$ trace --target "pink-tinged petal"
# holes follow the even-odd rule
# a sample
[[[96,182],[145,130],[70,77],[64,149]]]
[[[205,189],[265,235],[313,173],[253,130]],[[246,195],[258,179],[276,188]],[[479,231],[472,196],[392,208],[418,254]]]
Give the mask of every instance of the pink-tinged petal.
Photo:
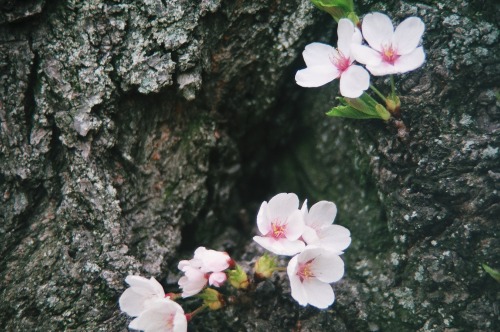
[[[329,63],[331,64],[327,66],[318,66],[310,67],[297,71],[295,78],[297,84],[303,87],[318,87],[326,84],[339,77],[339,72],[333,63]]]
[[[181,309],[177,311],[174,318],[174,325],[173,332],[186,332],[187,330],[187,320],[183,310],[180,308]]]
[[[313,205],[309,211],[309,212],[305,219],[306,225],[311,227],[317,229],[322,227],[331,225],[333,223],[337,213],[336,205],[332,202],[326,201],[320,201]]]
[[[381,62],[381,63],[375,66],[366,65],[366,67],[370,72],[372,75],[377,76],[381,76],[398,73],[397,72],[396,67],[386,62]]]
[[[391,43],[393,35],[393,26],[391,21],[389,17],[380,13],[376,12],[374,13],[368,14],[363,18],[362,27],[362,32],[365,39],[370,46],[376,50],[381,52],[384,45]]]
[[[310,279],[303,282],[303,287],[307,295],[307,300],[309,304],[316,307],[320,309],[324,309],[330,306],[335,301],[335,296],[332,287],[328,284],[320,281],[316,279]]]
[[[307,299],[307,295],[301,281],[297,274],[298,263],[297,256],[294,256],[289,262],[287,268],[287,273],[290,281],[291,293],[292,297],[301,305],[304,306],[308,303]]]
[[[278,218],[281,222],[285,222],[290,214],[295,211],[299,209],[299,200],[296,194],[290,193],[280,193],[271,198],[268,203],[267,214],[268,220],[272,221]]]
[[[184,270],[187,266],[191,266],[191,265],[189,260],[181,260],[178,264],[178,268],[179,270],[184,271]]]
[[[302,251],[305,247],[305,243],[299,240],[291,241],[284,239],[277,240],[273,238],[268,237],[264,237],[254,236],[253,240],[267,250],[272,252],[278,255],[282,255],[291,256],[296,254]]]
[[[200,261],[200,265],[199,267],[202,272],[219,272],[224,270],[229,267],[229,263],[231,259],[227,253],[210,249],[208,250],[203,247],[199,247],[195,252],[195,259]]]
[[[257,226],[262,235],[264,235],[268,234],[271,230],[271,225],[270,221],[267,217],[267,208],[268,204],[265,200],[261,205],[257,215]]]
[[[302,235],[302,237],[308,246],[316,243],[320,240],[317,234],[316,230],[308,226],[306,226]]]
[[[216,287],[220,287],[227,279],[227,277],[225,273],[223,272],[215,272],[211,274],[210,275],[208,281],[209,284],[214,286]]]
[[[298,256],[298,262],[301,263],[305,263],[310,261],[314,259],[318,256],[322,254],[324,250],[320,248],[308,246],[306,249],[301,252]]]
[[[351,65],[346,71],[342,73],[340,80],[340,92],[342,96],[350,98],[356,98],[362,95],[363,92],[369,87],[370,77],[368,73],[365,69],[360,66],[355,65]]]
[[[305,224],[304,219],[304,213],[300,210],[297,209],[288,217],[287,222],[285,235],[288,240],[297,240],[301,236],[304,231]]]
[[[355,31],[354,25],[351,20],[347,19],[340,19],[338,23],[337,33],[338,35],[338,40],[337,44],[339,52],[345,57],[349,57],[350,53],[350,48],[353,38]]]
[[[184,313],[181,307],[176,303],[167,299],[163,299],[155,302],[137,318],[132,321],[129,325],[130,328],[140,330],[147,332],[168,332],[173,330],[176,331],[187,331],[185,330],[177,329],[176,323],[180,324],[180,328],[184,325],[187,329],[187,320],[177,316],[181,314],[184,316]]]
[[[313,43],[306,46],[303,52],[303,57],[307,67],[322,66],[327,66],[331,64],[331,59],[338,56],[337,50],[331,46],[326,44],[320,43]]]
[[[393,36],[393,41],[392,46],[397,50],[397,54],[401,55],[405,55],[410,53],[416,49],[425,30],[425,25],[421,19],[416,17],[409,17],[400,24],[396,29]]]
[[[119,304],[120,310],[124,312],[128,315],[132,317],[138,316],[144,309],[144,303],[147,298],[144,294],[139,293],[138,294],[134,288],[127,288],[124,292],[119,299]]]
[[[382,61],[382,57],[380,53],[371,48],[367,46],[361,45],[357,45],[353,44],[351,47],[351,57],[360,63],[367,65],[374,66],[379,65]]]
[[[419,47],[409,54],[399,57],[394,65],[396,73],[403,73],[411,71],[423,65],[425,61],[425,55],[423,47]]]
[[[344,274],[344,263],[342,259],[337,255],[326,252],[316,257],[313,262],[311,266],[312,271],[316,278],[322,282],[328,283],[335,282],[341,279]]]

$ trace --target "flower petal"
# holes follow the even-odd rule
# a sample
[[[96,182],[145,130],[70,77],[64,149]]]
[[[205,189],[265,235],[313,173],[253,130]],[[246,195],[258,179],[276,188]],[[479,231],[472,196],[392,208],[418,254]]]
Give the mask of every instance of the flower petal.
[[[131,288],[127,288],[119,298],[119,304],[120,310],[132,317],[138,316],[144,309],[144,303],[147,298],[144,294],[139,294],[141,293],[136,292],[137,288]]]
[[[377,76],[381,76],[398,73],[397,72],[396,67],[386,62],[382,62],[377,65],[372,66],[370,65],[366,65],[366,67],[370,72],[372,75]]]
[[[357,45],[353,44],[351,47],[351,57],[360,63],[367,65],[376,66],[382,62],[382,57],[380,53],[371,48],[367,46],[361,45]]]
[[[271,225],[269,220],[267,217],[267,205],[268,205],[266,201],[264,201],[261,205],[257,215],[257,224],[258,228],[262,235],[264,235],[268,234],[271,230]]]
[[[305,225],[304,220],[304,215],[303,211],[299,210],[296,210],[288,217],[285,235],[288,240],[297,240],[303,234]]]
[[[422,65],[425,61],[425,55],[423,47],[419,47],[409,54],[401,56],[394,65],[396,73],[403,73],[414,70]]]
[[[310,67],[297,71],[295,78],[297,84],[303,87],[318,87],[326,84],[339,77],[339,72],[335,66],[331,62],[329,66],[318,66]]]
[[[297,275],[298,257],[296,256],[289,261],[287,268],[287,273],[290,280],[291,295],[300,305],[304,306],[308,303],[307,299],[307,295],[301,281]]]
[[[316,257],[313,262],[311,266],[312,271],[316,278],[321,281],[327,283],[335,282],[341,279],[344,274],[344,263],[342,259],[337,255],[326,252]]]
[[[216,287],[220,287],[227,279],[227,275],[223,272],[214,272],[216,273],[211,273],[208,280],[209,285],[212,285]]]
[[[305,47],[305,49],[303,52],[303,57],[307,67],[322,66],[327,66],[331,64],[331,59],[337,57],[338,53],[336,49],[329,45],[321,43],[311,43]]]
[[[316,244],[320,239],[319,238],[317,234],[316,230],[308,226],[305,226],[304,233],[303,231],[302,237],[307,244],[308,245]]]
[[[320,281],[316,279],[308,279],[303,282],[303,287],[307,295],[307,300],[309,304],[318,308],[324,309],[330,306],[335,301],[335,296],[332,287],[328,284]]]
[[[351,65],[346,71],[342,73],[340,80],[340,92],[342,96],[350,98],[356,98],[362,95],[363,92],[369,87],[370,77],[368,73],[365,69],[360,66],[355,65]]]
[[[277,240],[273,238],[268,237],[264,237],[254,236],[252,239],[267,250],[272,252],[278,255],[282,255],[291,256],[296,254],[302,251],[305,247],[305,243],[299,240],[291,241],[285,239],[281,239]]]
[[[334,222],[335,217],[337,213],[336,205],[332,202],[326,201],[320,201],[313,205],[309,211],[305,219],[306,225],[315,229],[330,225]]]
[[[353,38],[355,32],[354,25],[351,20],[343,18],[345,19],[339,19],[337,31],[338,36],[338,40],[337,44],[339,52],[345,57],[349,57],[350,53],[350,49]]]
[[[410,17],[399,24],[394,33],[393,38],[393,46],[397,51],[398,55],[405,55],[411,53],[418,45],[423,34],[425,29],[425,25],[420,18],[416,17]]]
[[[372,48],[380,52],[381,52],[384,45],[388,44],[392,41],[393,33],[393,26],[391,21],[389,17],[381,13],[376,12],[368,14],[363,18],[362,27],[362,32],[365,39]]]
[[[277,218],[281,221],[285,222],[290,214],[295,211],[299,209],[299,200],[296,194],[290,193],[280,193],[271,198],[268,203],[267,214],[268,220],[273,220]]]

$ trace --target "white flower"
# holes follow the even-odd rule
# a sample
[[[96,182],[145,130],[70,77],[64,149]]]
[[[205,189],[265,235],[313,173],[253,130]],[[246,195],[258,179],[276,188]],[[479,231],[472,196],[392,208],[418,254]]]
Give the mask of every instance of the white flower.
[[[163,288],[154,277],[147,279],[140,276],[130,275],[126,277],[125,281],[130,285],[119,298],[119,305],[121,310],[130,316],[134,317],[139,315],[143,312],[150,302],[159,299],[163,299],[165,295]]]
[[[213,250],[208,250],[204,247],[200,247],[195,250],[194,257],[191,261],[191,265],[194,266],[199,267],[201,271],[206,272],[220,272],[226,269],[230,266],[232,260],[226,252],[222,252]]]
[[[223,271],[230,267],[233,262],[229,255],[227,253],[213,250],[208,250],[204,247],[200,247],[195,250],[193,259],[180,261],[178,265],[179,270],[183,271],[185,275],[179,279],[178,284],[183,291],[182,293],[182,297],[188,297],[199,293],[208,283],[217,287],[223,284],[227,278]]]
[[[141,330],[147,332],[183,332],[187,331],[187,319],[181,306],[168,298],[158,299],[150,303],[150,305],[136,318],[129,324],[129,328],[137,330]]]
[[[392,23],[389,17],[378,12],[365,15],[362,24],[362,29],[363,35],[370,47],[362,45],[353,45],[351,49],[356,61],[365,64],[367,69],[375,76],[379,76],[398,73],[404,73],[415,69],[421,66],[425,60],[425,54],[422,46],[418,47],[419,43],[424,31],[425,26],[421,19],[416,17],[410,17],[405,20],[394,30]]]
[[[360,45],[362,41],[361,33],[349,19],[340,19],[338,25],[338,49],[322,43],[313,43],[306,46],[303,56],[307,68],[297,72],[295,78],[298,85],[305,87],[319,87],[337,78],[340,78],[340,91],[341,95],[349,98],[358,98],[369,86],[369,74],[365,69],[357,65],[353,65],[354,58],[351,52],[351,46],[356,44]]]
[[[181,265],[181,263],[189,261],[181,261],[179,264],[179,269],[184,272],[184,276],[179,279],[178,284],[182,291],[182,296],[183,298],[191,296],[197,294],[206,286],[208,281],[208,277],[206,273],[197,268],[190,265]]]
[[[309,304],[318,308],[323,309],[328,307],[334,302],[335,298],[333,290],[329,283],[340,280],[344,273],[344,264],[342,260],[339,256],[321,248],[306,248],[303,252],[292,258],[288,264],[287,271],[290,280],[291,292],[292,297],[302,306]]]
[[[342,226],[333,224],[337,211],[336,205],[334,203],[326,201],[320,201],[312,206],[308,212],[306,202],[302,209],[305,214],[305,221],[306,227],[302,237],[307,245],[312,245],[320,247],[333,252],[339,254],[350,245],[351,241],[350,235],[350,231],[346,228]]]
[[[257,225],[260,232],[263,236],[256,236],[252,239],[269,251],[279,255],[293,255],[301,251],[305,248],[305,243],[299,239],[303,232],[304,226],[303,213],[298,209],[299,205],[298,197],[294,194],[290,193],[280,193],[275,196],[268,202],[264,201],[261,206],[257,216]]]

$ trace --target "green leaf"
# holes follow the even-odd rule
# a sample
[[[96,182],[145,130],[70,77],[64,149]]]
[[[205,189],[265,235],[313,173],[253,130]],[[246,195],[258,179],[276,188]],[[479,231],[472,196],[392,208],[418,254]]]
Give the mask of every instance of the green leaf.
[[[340,105],[340,106],[335,107],[325,114],[332,117],[340,117],[358,119],[381,119],[380,115],[376,114],[378,113],[372,114],[368,114],[355,109],[355,108],[348,106],[344,105]]]
[[[324,11],[330,14],[337,22],[344,17],[348,17],[349,14],[354,12],[353,0],[310,0],[315,6]]]
[[[483,269],[493,278],[498,282],[500,282],[500,271],[492,268],[485,264],[482,264]]]

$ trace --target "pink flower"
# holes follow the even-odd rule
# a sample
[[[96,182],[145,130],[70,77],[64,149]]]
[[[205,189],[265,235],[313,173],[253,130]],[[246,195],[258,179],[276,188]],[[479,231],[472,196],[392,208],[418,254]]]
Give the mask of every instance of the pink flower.
[[[195,250],[193,259],[180,261],[178,265],[179,270],[183,271],[185,275],[177,282],[182,290],[182,297],[188,297],[198,293],[208,284],[218,287],[224,283],[227,278],[226,274],[223,271],[230,267],[234,262],[227,253],[213,250],[208,250],[204,247],[200,247]]]
[[[344,264],[342,260],[339,256],[321,248],[308,248],[301,253],[293,257],[288,264],[287,271],[290,280],[291,292],[292,297],[302,306],[309,304],[318,308],[324,309],[330,306],[335,300],[335,296],[332,287],[328,284],[341,279],[344,273]]]
[[[141,330],[147,332],[187,332],[187,319],[181,306],[168,298],[158,299],[150,303],[150,304],[140,315],[129,324],[129,328],[137,330]]]
[[[140,276],[130,275],[126,277],[125,281],[130,285],[119,298],[119,305],[121,310],[130,316],[134,317],[139,315],[143,312],[150,302],[159,299],[163,299],[165,296],[164,290],[160,283],[158,283],[154,277],[147,279]]]
[[[418,47],[425,28],[425,26],[421,19],[416,17],[410,17],[405,20],[394,30],[392,23],[389,17],[381,13],[374,12],[365,16],[362,23],[362,28],[363,36],[370,47],[358,44],[352,46],[352,53],[357,61],[366,65],[366,67],[373,75],[378,76],[400,73],[404,73],[415,69],[421,66],[425,60],[425,54],[422,46]]]
[[[306,202],[302,208],[302,209],[305,214],[305,222],[306,226],[302,237],[308,246],[314,245],[337,254],[341,254],[343,250],[347,248],[351,243],[350,232],[348,229],[342,226],[333,224],[337,211],[336,205],[334,203],[326,201],[320,201],[312,206],[308,212]]]
[[[369,74],[365,69],[357,65],[353,65],[354,58],[351,52],[351,46],[356,44],[360,45],[362,41],[361,33],[349,19],[340,19],[338,25],[338,48],[336,49],[331,46],[320,43],[313,43],[306,46],[303,56],[307,68],[298,71],[295,77],[297,84],[304,87],[319,87],[337,78],[340,78],[340,91],[341,95],[349,98],[358,98],[369,86]]]
[[[294,194],[290,193],[280,193],[272,198],[269,202],[264,201],[261,206],[257,216],[257,225],[260,232],[263,236],[256,236],[252,239],[269,251],[279,255],[293,255],[301,251],[305,248],[305,243],[299,239],[303,233],[304,227],[303,213],[298,209],[299,205],[298,197]]]

